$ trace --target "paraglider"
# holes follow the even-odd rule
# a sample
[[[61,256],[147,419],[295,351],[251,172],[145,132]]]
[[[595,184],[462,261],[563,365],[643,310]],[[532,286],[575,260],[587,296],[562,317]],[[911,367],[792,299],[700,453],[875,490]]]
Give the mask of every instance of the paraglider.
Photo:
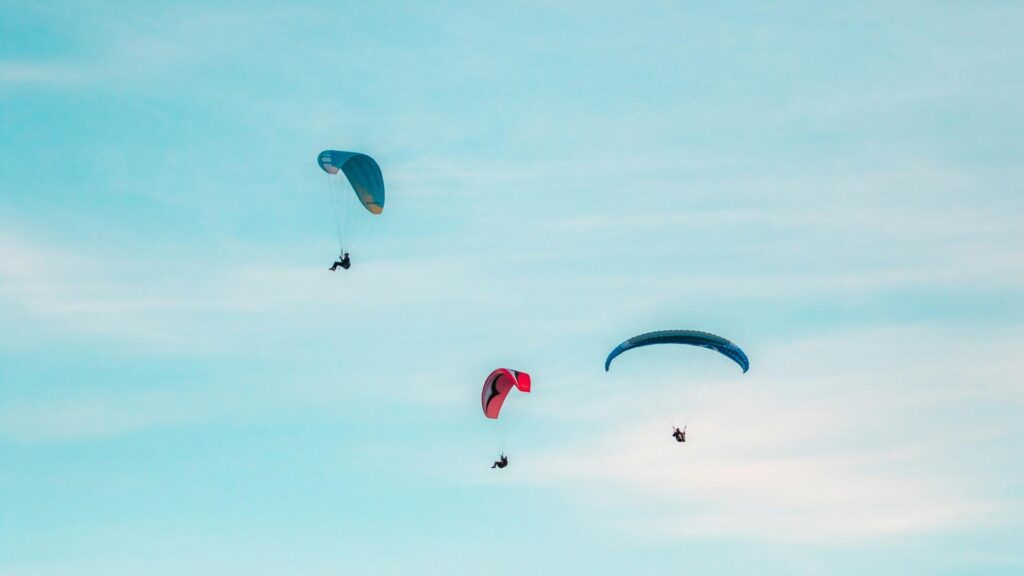
[[[371,216],[378,216],[382,213],[385,201],[385,191],[382,173],[376,161],[369,156],[361,153],[332,150],[325,150],[318,155],[318,164],[328,176],[329,188],[329,200],[331,204],[339,245],[339,252],[343,256],[330,268],[334,272],[339,266],[347,270],[351,264],[346,250],[362,227],[366,225]],[[352,201],[352,195],[350,191],[354,192],[357,203]]]
[[[739,365],[745,374],[749,368],[749,361],[745,353],[736,345],[724,338],[710,333],[692,330],[667,330],[646,333],[631,338],[616,346],[607,357],[605,363],[605,370],[608,371],[613,360],[622,353],[635,348],[657,344],[682,344],[702,347],[716,351],[732,360]]]
[[[610,352],[605,361],[605,371],[609,371],[612,361],[621,354],[632,349],[657,344],[680,344],[701,347],[715,351],[735,362],[745,374],[749,368],[749,361],[743,350],[730,341],[720,336],[705,332],[692,330],[665,330],[646,333],[628,339],[617,346]],[[686,443],[686,425],[681,430],[673,425],[672,437],[679,443]],[[701,388],[708,387],[705,383]],[[694,402],[688,401],[688,405]]]
[[[333,265],[328,269],[331,271],[336,271],[337,268],[340,267],[346,270],[350,269],[351,263],[349,255],[346,251],[339,260],[334,262]]]
[[[529,373],[503,368],[495,369],[485,380],[481,392],[481,404],[484,415],[489,419],[498,420],[504,403],[511,390],[515,389],[528,394],[531,389],[531,379]],[[504,469],[508,464],[508,459],[503,450],[500,459],[495,461],[491,468]]]

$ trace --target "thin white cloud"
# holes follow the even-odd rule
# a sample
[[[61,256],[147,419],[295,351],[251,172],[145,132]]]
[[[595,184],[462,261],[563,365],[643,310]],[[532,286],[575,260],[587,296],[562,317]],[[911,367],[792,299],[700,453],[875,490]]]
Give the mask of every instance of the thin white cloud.
[[[64,87],[80,85],[88,81],[87,76],[82,72],[81,68],[65,63],[44,62],[25,60],[9,60],[0,60],[0,87]]]
[[[168,425],[177,425],[202,419],[212,409],[203,405],[199,399],[189,402],[179,394],[137,394],[54,400],[33,404],[14,404],[9,402],[0,408],[0,438],[24,442],[78,441],[114,437],[146,429]]]
[[[340,328],[364,325],[386,316],[395,320],[408,313],[442,315],[452,319],[467,318],[499,300],[519,304],[541,301],[553,286],[533,277],[512,285],[499,276],[485,275],[475,269],[480,260],[452,258],[357,262],[358,269],[344,274],[328,274],[325,267],[291,267],[270,262],[263,265],[242,264],[225,267],[203,261],[182,265],[180,260],[150,255],[143,259],[124,254],[102,254],[85,246],[72,250],[11,232],[0,234],[0,315],[31,325],[33,336],[61,333],[110,337],[135,344],[190,350],[227,344],[247,327],[256,329],[272,320],[274,330],[322,322],[325,316],[343,321]]]
[[[130,87],[136,91],[182,83],[203,72],[202,67],[208,64],[228,64],[251,56],[268,24],[283,17],[301,15],[302,11],[285,7],[253,14],[233,9],[175,6],[165,10],[147,9],[133,12],[120,6],[63,7],[37,6],[37,10],[50,20],[64,20],[63,24],[88,31],[95,49],[58,60],[0,59],[0,87],[68,89],[90,88],[106,90]]]
[[[972,410],[994,399],[1021,407],[1018,375],[1024,366],[1014,353],[1022,342],[1014,335],[973,340],[948,330],[925,327],[837,335],[810,342],[783,344],[760,353],[763,359],[747,376],[718,386],[724,387],[691,423],[688,444],[680,446],[670,439],[663,412],[636,394],[637,382],[603,388],[596,397],[599,427],[589,427],[586,440],[576,439],[530,459],[530,480],[563,492],[582,506],[604,509],[624,530],[649,532],[652,537],[683,534],[815,542],[848,542],[1006,521],[1019,509],[989,472],[972,461],[970,453],[1020,432],[1012,417],[972,418]],[[682,407],[695,398],[672,379],[661,386],[659,404]],[[592,400],[585,394],[572,399],[585,413]],[[618,417],[609,414],[608,402],[616,404]],[[544,419],[559,419],[558,412],[548,412]],[[955,430],[947,419],[956,416]]]
[[[756,244],[758,251],[745,248],[752,240],[745,237],[718,247],[731,250],[730,266],[658,270],[656,275],[630,269],[592,270],[586,277],[594,304],[601,306],[611,294],[627,290],[650,295],[642,302],[621,303],[634,312],[659,306],[659,294],[679,299],[705,295],[762,301],[768,298],[827,296],[836,292],[864,294],[923,285],[983,289],[1018,289],[1024,285],[1024,255],[1012,249],[1020,233],[1013,215],[975,207],[959,227],[944,224],[955,217],[949,210],[893,210],[885,214],[843,209],[841,203],[820,218],[805,210],[716,210],[697,212],[669,212],[622,218],[552,215],[553,220],[525,223],[519,248],[496,259],[482,252],[457,260],[360,263],[359,274],[346,275],[344,283],[320,270],[269,265],[177,269],[174,261],[161,262],[159,266],[126,258],[90,256],[87,246],[71,252],[10,232],[0,235],[0,304],[11,313],[27,313],[43,321],[41,327],[125,337],[164,344],[183,343],[208,330],[210,314],[233,315],[228,322],[244,322],[244,315],[269,316],[288,310],[289,323],[316,316],[326,307],[340,309],[354,302],[373,302],[376,310],[443,302],[466,304],[501,300],[498,293],[505,293],[509,302],[549,302],[553,290],[562,295],[573,292],[565,275],[519,276],[514,287],[490,280],[479,271],[501,260],[522,270],[585,246],[594,251],[592,238],[612,229],[656,231],[660,228],[750,225],[802,230],[799,244],[789,235]],[[802,255],[817,254],[829,243],[841,251],[834,262],[805,262]],[[764,268],[760,250],[769,250],[791,266]],[[564,241],[554,244],[543,239],[557,232]],[[366,306],[354,306],[350,314],[366,314]],[[837,235],[853,239],[836,242]]]

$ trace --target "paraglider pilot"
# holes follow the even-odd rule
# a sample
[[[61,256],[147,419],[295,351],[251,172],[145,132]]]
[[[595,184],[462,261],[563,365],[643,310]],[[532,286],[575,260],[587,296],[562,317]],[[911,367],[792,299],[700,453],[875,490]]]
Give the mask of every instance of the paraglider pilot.
[[[492,469],[497,468],[501,469],[505,468],[508,464],[508,459],[502,452],[500,459],[492,464]]]
[[[341,259],[333,263],[332,267],[328,270],[335,271],[339,266],[346,270],[350,268],[351,264],[350,260],[349,253],[345,252],[342,256]]]
[[[676,441],[682,443],[686,442],[686,425],[681,431],[678,427],[675,427],[674,431],[672,435]]]

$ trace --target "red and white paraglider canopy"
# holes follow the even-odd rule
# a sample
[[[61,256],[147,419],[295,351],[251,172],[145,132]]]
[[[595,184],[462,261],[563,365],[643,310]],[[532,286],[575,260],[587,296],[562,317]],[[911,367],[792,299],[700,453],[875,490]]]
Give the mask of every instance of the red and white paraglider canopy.
[[[497,419],[505,398],[514,386],[522,392],[530,393],[531,385],[531,379],[528,373],[502,368],[493,371],[484,382],[481,399],[483,412],[487,418]]]

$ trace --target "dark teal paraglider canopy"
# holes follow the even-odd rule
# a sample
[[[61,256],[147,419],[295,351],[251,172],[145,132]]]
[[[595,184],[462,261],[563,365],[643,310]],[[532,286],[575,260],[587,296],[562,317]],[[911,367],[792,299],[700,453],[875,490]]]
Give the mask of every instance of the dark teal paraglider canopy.
[[[325,172],[334,175],[340,171],[344,173],[363,206],[371,213],[377,215],[381,214],[384,206],[385,198],[385,192],[382,173],[379,166],[373,158],[362,153],[331,150],[325,150],[318,155],[318,163]]]
[[[737,363],[742,369],[745,374],[749,368],[749,362],[745,353],[737,346],[728,340],[719,336],[705,332],[690,330],[666,330],[652,332],[639,335],[624,341],[611,351],[605,362],[605,370],[608,371],[612,360],[624,352],[634,348],[656,344],[682,344],[702,347],[717,351]]]

